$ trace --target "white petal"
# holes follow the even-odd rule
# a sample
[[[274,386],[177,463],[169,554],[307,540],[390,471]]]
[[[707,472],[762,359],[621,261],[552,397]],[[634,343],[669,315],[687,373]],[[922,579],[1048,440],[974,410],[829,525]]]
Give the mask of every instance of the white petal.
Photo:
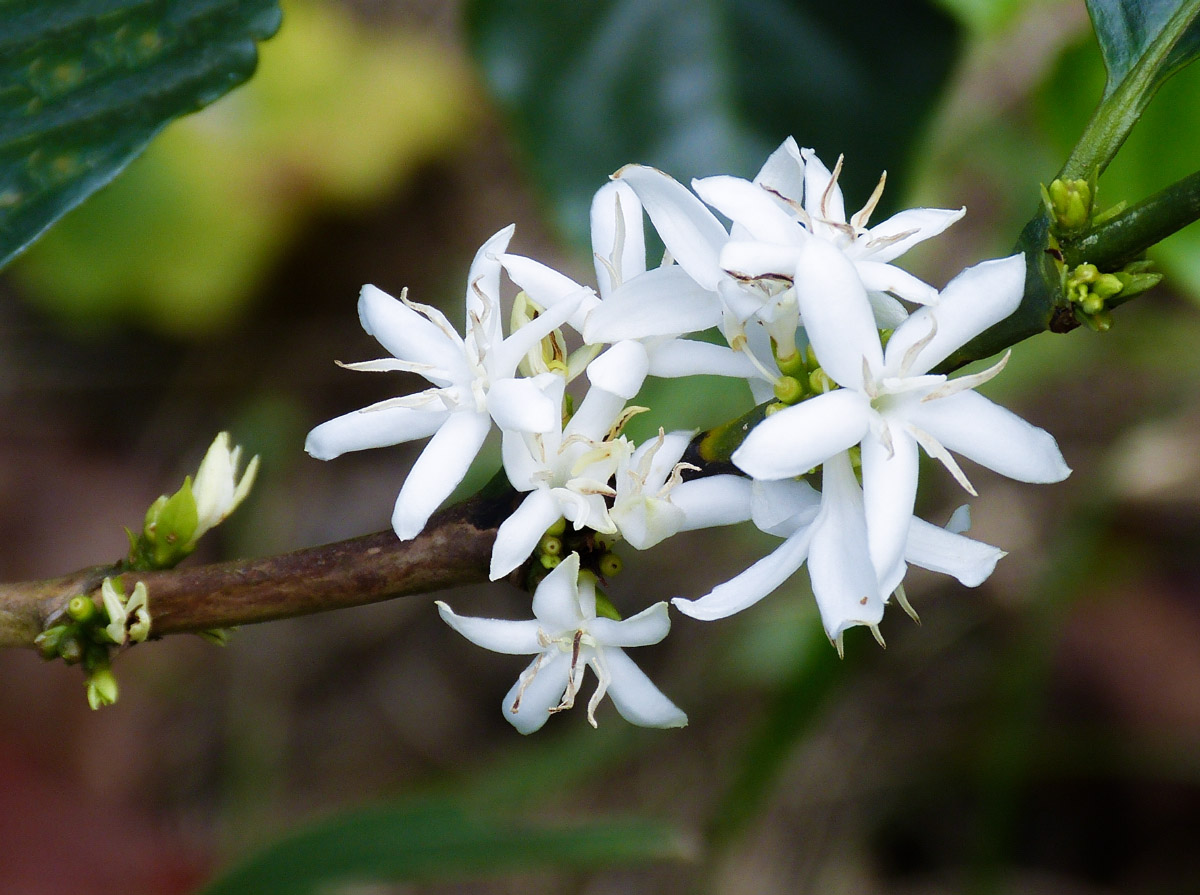
[[[495,652],[507,654],[533,654],[541,652],[544,648],[538,637],[540,626],[536,620],[506,620],[458,616],[444,601],[435,601],[443,620],[472,643]]]
[[[625,399],[619,395],[594,385],[589,390],[564,429],[564,440],[575,434],[592,441],[601,441],[616,421],[625,405]]]
[[[548,720],[550,709],[558,705],[566,689],[570,672],[570,655],[557,649],[550,649],[539,655],[525,670],[505,696],[502,703],[504,716],[521,734],[530,734],[540,729]],[[520,701],[517,711],[513,712],[513,706],[519,695]]]
[[[754,482],[752,493],[752,518],[756,527],[767,533],[782,537],[789,537],[799,529],[812,523],[819,511],[821,498],[819,492],[806,482],[792,479],[775,481]]]
[[[806,333],[823,369],[838,383],[849,388],[862,388],[864,357],[873,372],[881,369],[883,356],[872,310],[865,290],[854,266],[839,249],[822,240],[809,240],[803,249],[797,263],[795,290]]]
[[[657,438],[646,441],[636,449],[630,460],[630,468],[638,469],[643,459],[650,451],[654,451],[646,478],[646,487],[656,492],[663,486],[691,442],[694,432],[689,430],[679,430],[664,434],[660,443]]]
[[[732,456],[733,463],[756,479],[773,480],[802,475],[819,465],[829,457],[859,443],[867,432],[873,414],[868,399],[860,393],[849,389],[841,389],[813,398],[769,416],[753,429]]]
[[[605,649],[595,661],[604,661],[610,678],[607,694],[622,717],[631,723],[646,727],[667,728],[682,727],[687,724],[687,715],[673,704],[619,648]]]
[[[888,369],[894,375],[908,350],[931,333],[931,319],[936,322],[936,333],[918,355],[909,372],[916,374],[928,372],[956,350],[986,329],[1011,315],[1020,304],[1024,292],[1025,276],[1025,261],[1023,253],[1002,259],[987,261],[964,270],[943,290],[937,304],[919,309],[895,331],[888,344],[886,354]]]
[[[895,329],[909,317],[907,309],[895,298],[882,292],[871,291],[868,295],[877,327],[884,329]]]
[[[886,292],[908,301],[923,305],[936,303],[939,298],[938,291],[920,279],[893,265],[870,260],[856,262],[855,267],[866,289],[870,292]]]
[[[808,555],[813,526],[801,528],[772,552],[729,581],[713,589],[709,594],[694,600],[676,598],[671,601],[676,609],[688,616],[702,620],[714,620],[728,617],[755,604],[777,588],[799,569]]]
[[[953,576],[966,586],[975,587],[987,579],[993,571],[998,560],[1004,556],[1005,552],[991,545],[952,532],[914,517],[909,529],[905,557],[908,562],[933,571]]]
[[[657,169],[638,165],[626,165],[613,176],[630,185],[640,200],[668,251],[679,265],[698,283],[706,289],[713,290],[723,275],[718,265],[719,250],[728,237],[726,230],[705,206],[681,184]]]
[[[862,441],[862,468],[864,503],[871,558],[878,578],[882,581],[895,577],[897,567],[901,564],[916,495],[919,459],[916,441],[900,424],[890,426],[890,441],[886,445],[873,434]]]
[[[586,618],[580,607],[580,590],[578,582],[579,564],[579,554],[572,552],[538,585],[533,598],[532,608],[535,616],[548,635],[555,637],[578,629]],[[591,593],[593,609],[590,614],[594,617],[594,593]]]
[[[648,372],[649,360],[645,347],[639,342],[632,340],[623,340],[615,344],[591,362],[587,368],[588,380],[595,386],[617,395],[626,400],[633,398],[641,388]]]
[[[515,512],[500,525],[493,548],[490,565],[489,576],[492,581],[503,577],[523,563],[528,558],[547,529],[562,516],[561,507],[547,488],[532,490]]]
[[[865,239],[860,239],[860,245],[865,243],[866,255],[875,261],[888,262],[900,256],[913,246],[942,232],[965,215],[965,207],[956,210],[921,208],[905,210],[871,228]],[[870,252],[871,242],[879,242],[880,248]],[[911,235],[892,241],[888,239],[906,233]]]
[[[725,175],[692,180],[692,188],[702,200],[745,229],[755,240],[785,245],[797,245],[809,236],[792,215],[784,211],[772,197],[761,187],[743,179]]]
[[[618,621],[602,617],[589,621],[588,630],[602,647],[632,647],[652,645],[661,641],[667,636],[670,628],[670,621],[666,601],[655,604],[629,618]]]
[[[696,283],[681,267],[673,265],[654,269],[627,281],[590,313],[585,323],[583,334],[588,343],[609,342],[663,335],[672,336],[709,329],[720,320],[720,302],[715,292]]]
[[[503,430],[501,443],[502,463],[506,476],[514,488],[519,491],[530,491],[537,488],[536,475],[547,467],[540,454],[536,454],[539,439],[533,436],[511,430]],[[556,433],[548,433],[540,439],[544,448],[547,441],[552,441],[557,445]]]
[[[681,531],[685,520],[684,512],[667,499],[640,495],[625,499],[618,498],[608,514],[625,541],[636,550],[646,550]]]
[[[670,491],[671,502],[683,512],[684,520],[679,531],[687,531],[729,525],[750,519],[750,480],[739,475],[716,475],[685,481]]]
[[[469,334],[472,315],[478,316],[483,323],[489,347],[497,345],[502,337],[502,323],[499,297],[500,265],[499,257],[504,253],[515,230],[515,225],[509,225],[490,237],[478,250],[470,266],[465,300],[467,328]]]
[[[664,378],[674,378],[696,375],[715,375],[751,379],[761,374],[745,354],[725,346],[688,339],[671,339],[653,346],[649,352],[648,374]]]
[[[881,620],[884,607],[868,548],[866,524],[859,488],[846,454],[840,454],[825,464],[823,478],[822,511],[814,525],[808,563],[813,590],[827,635],[835,641],[847,627],[860,624],[873,625]]]
[[[376,287],[368,284],[362,287],[358,304],[360,321],[365,331],[378,340],[388,352],[397,358],[423,364],[457,374],[466,374],[466,361],[461,339],[456,333],[444,331],[424,316]]]
[[[738,279],[750,279],[764,277],[773,277],[781,280],[790,279],[794,276],[799,253],[799,244],[782,244],[775,242],[730,240],[721,251],[720,260],[722,268]]]
[[[755,183],[796,203],[800,203],[803,197],[804,177],[804,163],[794,138],[789,136],[769,157],[754,179]]]
[[[918,405],[909,411],[909,421],[933,436],[947,448],[1005,476],[1022,481],[1038,483],[1056,482],[1065,479],[1072,472],[1065,462],[1053,436],[973,391],[968,391]]]
[[[493,378],[513,376],[522,358],[546,336],[559,327],[573,315],[585,293],[590,295],[590,290],[584,290],[571,297],[567,297],[523,325],[494,348],[487,362],[490,374]]]
[[[502,379],[492,384],[486,399],[488,411],[500,429],[534,433],[543,433],[558,429],[561,422],[561,407],[541,387],[540,376],[533,379]],[[542,375],[555,376],[551,373]]]
[[[618,284],[612,281],[612,273],[618,274],[622,283],[646,271],[646,255],[641,204],[633,190],[624,182],[615,179],[599,189],[594,197],[591,208],[591,224],[592,246],[600,295],[608,296]]]
[[[559,272],[541,263],[520,255],[504,254],[499,258],[511,280],[537,304],[544,308],[553,307],[564,301],[576,301],[575,308],[568,318],[576,329],[581,328],[586,315],[601,302],[591,289],[583,286]]]
[[[470,412],[453,412],[426,446],[412,468],[399,494],[392,517],[393,526],[400,540],[410,540],[422,531],[430,516],[462,480],[483,443],[491,427],[491,420],[487,415]]]
[[[837,223],[846,223],[843,195],[839,186],[835,183],[831,184],[832,174],[819,159],[813,150],[805,148],[800,151],[805,164],[804,176],[805,184],[804,206],[808,213],[814,217]]]
[[[329,460],[349,451],[388,446],[430,436],[440,428],[449,415],[447,411],[428,411],[404,407],[394,407],[378,410],[357,410],[316,426],[307,436],[304,450],[316,459]]]

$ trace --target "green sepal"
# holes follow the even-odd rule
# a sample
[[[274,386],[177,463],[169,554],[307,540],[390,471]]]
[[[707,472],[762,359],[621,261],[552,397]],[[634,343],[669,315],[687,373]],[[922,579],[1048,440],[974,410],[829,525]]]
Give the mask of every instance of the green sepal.
[[[597,589],[595,594],[596,598],[596,616],[610,619],[616,621],[622,621],[622,616],[615,606],[607,596]]]

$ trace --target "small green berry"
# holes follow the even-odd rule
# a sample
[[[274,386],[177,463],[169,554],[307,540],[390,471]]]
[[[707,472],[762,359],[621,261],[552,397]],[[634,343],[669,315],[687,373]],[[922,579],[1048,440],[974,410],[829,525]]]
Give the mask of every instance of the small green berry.
[[[617,554],[613,553],[605,553],[600,558],[598,564],[598,569],[603,577],[608,577],[615,576],[621,572],[623,568],[623,562]]]
[[[96,616],[97,608],[93,600],[89,597],[82,595],[78,595],[70,600],[67,607],[67,614],[73,620],[80,623],[86,623]]]

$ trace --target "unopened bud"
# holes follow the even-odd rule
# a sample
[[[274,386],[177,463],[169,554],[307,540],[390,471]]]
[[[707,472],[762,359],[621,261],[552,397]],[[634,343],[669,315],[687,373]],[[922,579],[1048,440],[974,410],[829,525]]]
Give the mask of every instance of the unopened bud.
[[[118,687],[117,682],[109,667],[98,669],[92,673],[87,682],[87,698],[90,706],[94,711],[105,705],[110,705],[116,702],[118,697]]]
[[[540,553],[551,556],[560,556],[562,552],[563,546],[561,539],[558,537],[550,535],[545,535],[540,541],[537,548]]]
[[[1047,193],[1051,212],[1059,229],[1067,233],[1076,233],[1085,229],[1090,225],[1094,198],[1091,186],[1087,180],[1066,180],[1056,179],[1048,186]]]
[[[565,532],[567,523],[565,518],[561,517],[549,526],[546,530],[545,534],[548,536],[561,537]]]
[[[790,375],[786,375],[776,380],[774,387],[774,393],[777,399],[786,404],[795,404],[803,398],[805,391],[803,384],[797,379]]]
[[[552,555],[543,554],[538,558],[542,567],[548,570],[551,570],[557,567],[561,562],[561,557]]]
[[[600,557],[597,567],[603,577],[610,577],[619,574],[623,568],[623,562],[617,554],[613,553],[606,553]]]
[[[1081,303],[1081,307],[1084,313],[1090,315],[1094,315],[1104,310],[1104,300],[1100,296],[1093,294],[1088,294]]]
[[[72,598],[67,607],[67,614],[73,620],[80,623],[86,623],[95,617],[97,613],[97,608],[93,600],[89,597],[82,595],[78,595]]]
[[[1120,293],[1123,287],[1120,279],[1116,276],[1112,274],[1101,274],[1091,286],[1091,291],[1096,295],[1103,299],[1108,299]]]
[[[47,629],[36,637],[34,643],[43,659],[50,660],[57,658],[59,654],[60,645],[67,630],[67,625],[58,625]]]

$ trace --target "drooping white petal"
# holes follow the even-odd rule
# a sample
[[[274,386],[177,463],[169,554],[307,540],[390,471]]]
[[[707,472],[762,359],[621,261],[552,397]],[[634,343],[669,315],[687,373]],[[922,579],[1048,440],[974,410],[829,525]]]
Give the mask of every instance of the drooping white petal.
[[[869,401],[862,393],[848,389],[840,389],[802,402],[769,416],[753,429],[732,456],[734,464],[756,479],[768,480],[789,478],[807,473],[831,456],[859,443],[868,430],[873,413]]]
[[[606,649],[595,661],[604,661],[610,677],[607,694],[622,717],[631,723],[645,727],[668,728],[687,726],[687,716],[659,690],[628,656],[618,648]]]
[[[595,386],[617,395],[626,400],[633,398],[641,388],[649,369],[649,358],[645,347],[639,342],[632,340],[624,340],[614,344],[590,363],[587,368],[588,380]]]
[[[714,290],[722,275],[718,263],[719,250],[728,237],[726,230],[701,202],[681,184],[657,169],[639,165],[627,165],[612,176],[629,184],[637,195],[667,249],[675,260],[695,281],[708,290]]]
[[[573,552],[545,577],[535,590],[532,606],[535,617],[543,626],[549,636],[554,637],[579,628],[588,613],[581,612],[578,578],[580,562],[578,553]],[[594,616],[594,591],[591,595],[593,608],[590,614]]]
[[[843,194],[839,186],[833,181],[831,172],[820,160],[812,149],[803,148],[800,152],[805,165],[804,174],[805,189],[804,206],[808,213],[814,217],[835,223],[846,223]]]
[[[893,265],[870,260],[872,261],[859,261],[854,265],[867,291],[890,293],[905,300],[923,305],[936,303],[939,297],[938,290],[909,273]]]
[[[842,453],[826,462],[824,468],[821,512],[811,528],[813,533],[808,559],[809,572],[813,590],[827,635],[835,641],[847,627],[860,624],[875,625],[882,619],[884,605],[868,549],[867,531],[860,489],[852,471],[847,453]]]
[[[543,433],[558,429],[560,424],[561,410],[559,404],[542,389],[543,377],[558,375],[553,373],[546,373],[532,379],[519,379],[505,378],[494,382],[488,392],[486,400],[488,410],[500,430]]]
[[[670,621],[668,610],[668,604],[664,601],[655,604],[628,618],[619,621],[603,617],[596,618],[589,622],[588,629],[602,647],[632,647],[652,645],[664,639],[670,631]]]
[[[916,208],[903,211],[871,228],[866,237],[859,240],[864,256],[880,262],[888,262],[903,254],[915,245],[941,233],[965,214],[965,207],[956,210],[924,208]],[[898,239],[903,234],[909,234]]]
[[[537,304],[543,308],[553,307],[564,301],[575,301],[575,308],[567,318],[576,329],[581,328],[586,315],[599,304],[600,300],[591,289],[583,286],[561,273],[539,262],[523,256],[506,253],[500,257],[501,263],[511,280]],[[561,320],[555,326],[561,325]]]
[[[887,444],[873,434],[862,441],[862,469],[864,501],[870,555],[879,581],[894,579],[897,568],[901,566],[916,497],[919,461],[917,444],[900,422],[890,426]]]
[[[673,488],[670,494],[671,502],[683,512],[684,520],[679,530],[686,531],[729,525],[749,520],[750,516],[750,480],[738,475],[716,475],[686,481]]]
[[[726,346],[686,339],[671,339],[652,346],[649,353],[649,374],[657,377],[672,378],[696,375],[714,375],[749,379],[758,377],[760,373],[744,352],[735,351]]]
[[[304,450],[316,459],[330,460],[346,452],[393,445],[430,436],[438,430],[449,416],[449,412],[441,410],[424,410],[407,407],[390,407],[378,410],[356,410],[319,425],[308,434]]]
[[[589,314],[583,329],[584,338],[588,343],[609,342],[666,335],[673,336],[699,331],[715,326],[720,319],[721,305],[716,293],[700,285],[681,267],[673,265],[654,269],[625,282]]]
[[[886,355],[888,371],[894,374],[911,347],[929,336],[935,324],[937,328],[933,336],[917,355],[909,373],[918,374],[928,372],[964,344],[991,326],[1010,316],[1019,305],[1024,292],[1025,274],[1025,259],[1022,253],[1005,258],[987,261],[966,269],[946,286],[936,304],[918,309],[894,333],[888,343]]]
[[[471,333],[471,318],[477,316],[482,323],[488,346],[497,346],[502,338],[502,323],[499,302],[500,264],[499,257],[504,254],[515,230],[515,225],[509,225],[496,233],[479,247],[470,267],[465,298],[467,333]]]
[[[963,584],[970,587],[978,586],[991,575],[999,559],[1006,555],[1004,551],[991,545],[961,535],[914,517],[909,529],[905,557],[908,562],[929,570],[953,576]]]
[[[422,531],[430,516],[462,480],[484,441],[491,425],[488,415],[469,412],[457,412],[451,414],[426,446],[414,464],[398,496],[392,518],[392,525],[401,541],[412,539]]]
[[[618,284],[611,277],[616,273],[622,283],[646,271],[646,256],[641,203],[629,185],[619,180],[613,180],[601,187],[594,196],[591,207],[591,225],[592,247],[600,295],[608,296]]]
[[[1065,462],[1053,436],[972,390],[918,404],[907,414],[911,422],[933,436],[945,447],[1010,478],[1033,483],[1049,483],[1064,480],[1072,472]]]
[[[358,306],[360,321],[364,330],[375,338],[392,355],[403,360],[420,363],[458,375],[465,375],[466,365],[461,338],[452,330],[444,330],[421,314],[369,283],[361,288]]]
[[[743,179],[724,175],[692,180],[692,188],[700,198],[732,221],[741,224],[750,236],[763,242],[790,245],[798,244],[809,236],[793,215],[783,210],[775,200],[761,187]]]
[[[491,651],[506,654],[533,654],[541,652],[544,648],[538,637],[540,626],[536,620],[507,620],[459,616],[445,602],[438,600],[436,604],[442,619],[456,631],[473,643]]]
[[[774,481],[754,481],[752,491],[751,513],[755,526],[767,533],[782,537],[788,537],[801,527],[811,524],[819,511],[821,498],[819,492],[806,482],[792,479]]]
[[[518,508],[499,526],[491,557],[489,575],[492,581],[503,577],[526,561],[547,529],[563,515],[558,502],[548,489],[540,488],[531,491]]]
[[[502,703],[504,717],[522,734],[530,734],[540,729],[549,718],[550,709],[558,705],[567,687],[571,666],[571,656],[567,653],[554,649],[540,653],[524,671],[505,696]]]
[[[838,383],[849,388],[862,389],[864,358],[872,371],[881,369],[883,355],[871,307],[865,290],[854,266],[839,249],[824,240],[813,239],[804,246],[797,261],[795,292],[807,336],[823,369]]]
[[[784,541],[772,552],[729,581],[717,586],[709,594],[694,600],[676,598],[671,601],[676,609],[688,616],[706,621],[726,618],[755,604],[777,588],[800,568],[808,554],[814,527],[810,526],[800,529]]]

